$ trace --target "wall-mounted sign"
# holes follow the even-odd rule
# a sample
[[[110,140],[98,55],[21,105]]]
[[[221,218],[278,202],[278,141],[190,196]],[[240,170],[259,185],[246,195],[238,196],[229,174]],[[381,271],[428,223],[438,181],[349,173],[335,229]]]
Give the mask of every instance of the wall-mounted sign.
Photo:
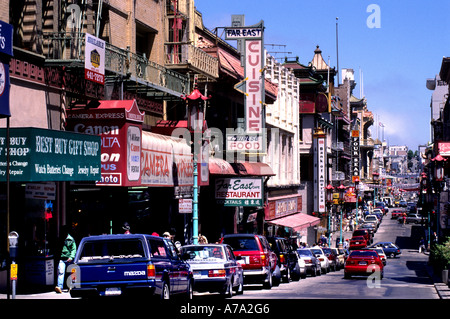
[[[218,202],[224,204],[224,206],[263,206],[263,198],[264,192],[261,178],[217,178],[215,185],[215,197]]]
[[[184,214],[188,213],[192,213],[192,199],[179,199],[179,213],[184,213]]]
[[[49,130],[37,128],[10,128],[10,181],[15,182],[56,181],[95,181],[100,179],[100,150],[101,146],[100,137],[83,134],[77,134],[72,132]],[[0,129],[0,181],[6,181],[6,129]]]
[[[274,219],[289,215],[294,213],[301,212],[302,208],[302,196],[294,196],[289,198],[284,198],[276,200],[269,200],[268,204],[265,210],[265,219],[268,220]]]
[[[141,113],[135,100],[112,100],[110,101],[100,101],[100,106],[95,109],[74,109],[68,111],[67,129],[82,133],[98,135],[101,139],[101,179],[96,185],[124,186],[140,186],[141,156],[142,123],[144,118],[144,113]]]
[[[13,55],[13,26],[0,20],[0,118],[5,117],[11,116],[10,112],[9,89],[10,86],[9,81],[9,60]]]
[[[105,68],[105,41],[86,33],[85,42],[85,79],[91,81],[101,84],[104,84]]]
[[[263,150],[263,135],[259,134],[226,134],[226,151],[237,151],[242,152]]]

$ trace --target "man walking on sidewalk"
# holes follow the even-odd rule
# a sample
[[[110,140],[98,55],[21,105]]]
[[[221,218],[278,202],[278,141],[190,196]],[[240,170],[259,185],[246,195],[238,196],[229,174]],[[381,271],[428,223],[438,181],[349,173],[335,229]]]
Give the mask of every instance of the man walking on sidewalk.
[[[65,238],[61,252],[60,259],[58,266],[58,274],[57,285],[54,290],[58,293],[61,293],[64,285],[65,274],[66,268],[71,263],[75,257],[76,251],[76,244],[74,239],[69,233],[69,228],[66,224],[62,229],[62,238]]]

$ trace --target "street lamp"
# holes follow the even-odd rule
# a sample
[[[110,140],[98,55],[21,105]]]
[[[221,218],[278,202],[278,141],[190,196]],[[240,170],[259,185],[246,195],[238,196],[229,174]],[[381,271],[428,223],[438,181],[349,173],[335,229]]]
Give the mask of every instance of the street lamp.
[[[211,98],[203,95],[198,89],[196,81],[194,83],[194,89],[190,95],[183,97],[183,99],[187,101],[187,126],[193,137],[193,199],[192,203],[193,207],[193,243],[198,245],[198,166],[198,154],[200,154],[200,148],[202,144],[202,138],[204,127],[203,128],[204,120],[204,103],[201,102]]]
[[[342,230],[343,214],[343,208],[345,191],[346,187],[342,184],[338,187],[337,188],[339,192],[339,197],[340,215],[340,245],[341,247],[343,243],[342,240],[342,234],[343,228]]]
[[[329,184],[324,188],[326,189],[327,203],[328,221],[328,243],[330,247],[331,245],[331,241],[330,243],[331,235],[331,210],[333,199],[333,193],[334,187],[330,184]]]

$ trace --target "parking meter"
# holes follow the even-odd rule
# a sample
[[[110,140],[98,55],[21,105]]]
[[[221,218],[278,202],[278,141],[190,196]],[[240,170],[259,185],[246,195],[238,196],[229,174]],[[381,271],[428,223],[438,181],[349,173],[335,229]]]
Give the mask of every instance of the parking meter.
[[[11,232],[10,232],[8,236],[9,242],[9,246],[10,258],[13,260],[17,258],[18,248],[18,238],[19,236],[17,232],[13,231]]]

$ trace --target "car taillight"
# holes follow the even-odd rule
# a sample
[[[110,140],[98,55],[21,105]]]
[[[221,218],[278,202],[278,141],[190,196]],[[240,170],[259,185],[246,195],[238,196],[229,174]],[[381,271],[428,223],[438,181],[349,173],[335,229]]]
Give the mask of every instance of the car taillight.
[[[150,264],[147,265],[147,278],[150,279],[155,279],[156,277],[156,272],[155,265],[150,263]]]
[[[261,263],[265,264],[266,260],[266,256],[263,251],[262,253],[261,251],[260,255],[261,259]]]
[[[312,263],[312,260],[310,259],[305,259],[305,263]]]
[[[73,267],[71,270],[71,275],[72,283],[75,283],[76,282],[76,278],[77,274],[76,271],[76,267]]]
[[[226,275],[226,271],[223,269],[219,269],[221,270],[209,270],[208,273],[208,277],[225,277]]]
[[[280,254],[280,261],[281,263],[285,263],[285,258],[283,254]]]

